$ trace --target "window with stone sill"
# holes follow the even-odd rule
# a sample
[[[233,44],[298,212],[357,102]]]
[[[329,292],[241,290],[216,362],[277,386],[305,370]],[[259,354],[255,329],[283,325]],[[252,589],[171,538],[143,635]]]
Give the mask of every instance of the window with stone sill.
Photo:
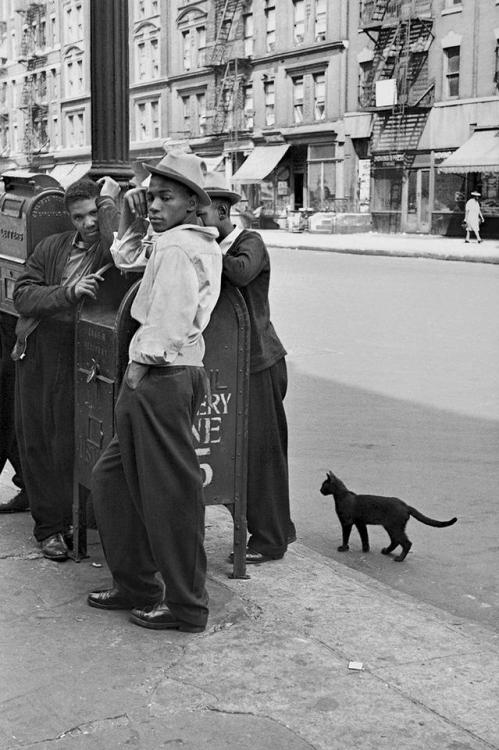
[[[4,154],[9,151],[10,142],[9,119],[7,115],[0,115],[0,153]]]
[[[48,121],[46,117],[35,117],[33,120],[33,132],[35,147],[40,151],[47,151],[49,146],[48,129]]]
[[[197,67],[204,67],[206,64],[206,26],[200,26],[196,28],[196,38],[197,60]]]
[[[271,126],[275,124],[275,85],[274,81],[268,81],[264,83],[265,114],[265,122],[266,126]]]
[[[253,87],[252,85],[246,85],[243,90],[243,107],[244,129],[248,130],[252,130],[254,126],[254,110]]]
[[[196,94],[197,117],[198,125],[199,132],[197,133],[202,136],[206,134],[206,122],[207,118],[206,109],[206,96],[204,93]]]
[[[182,31],[182,40],[183,62],[183,69],[188,72],[191,68],[191,35],[189,30]]]
[[[373,64],[372,59],[361,63],[359,63],[358,97],[359,105],[362,107],[367,107],[372,105],[373,94],[372,83],[372,74]]]
[[[303,122],[303,97],[304,93],[303,76],[292,78],[293,86],[293,102],[294,120],[295,124],[299,124]]]
[[[135,107],[136,133],[136,141],[148,141],[157,139],[160,135],[159,112],[159,99],[151,99],[136,102]]]
[[[69,148],[74,147],[80,147],[85,145],[84,116],[82,112],[80,113],[68,113],[66,116],[66,129],[65,127],[66,141],[65,146]]]
[[[52,121],[51,143],[51,150],[58,149],[60,144],[59,139],[60,141],[59,126],[59,121],[57,117],[54,117]]]
[[[254,43],[254,20],[252,14],[249,13],[244,15],[243,20],[243,24],[244,32],[243,30],[244,40],[244,53],[246,57],[253,55]]]
[[[318,73],[313,76],[314,88],[314,119],[317,121],[325,120],[326,114],[326,102],[325,73]]]
[[[326,41],[327,23],[327,7],[326,0],[316,0],[315,5],[315,42]]]
[[[266,51],[270,52],[274,51],[276,42],[276,18],[275,7],[267,7],[265,12],[266,18]]]
[[[460,63],[460,49],[459,45],[454,47],[449,47],[444,50],[445,88],[445,93],[447,98],[455,98],[459,96]]]
[[[190,135],[191,131],[191,107],[190,96],[181,96],[182,106],[182,132],[185,134]]]
[[[293,0],[294,28],[294,41],[297,45],[303,43],[305,38],[305,0]]]

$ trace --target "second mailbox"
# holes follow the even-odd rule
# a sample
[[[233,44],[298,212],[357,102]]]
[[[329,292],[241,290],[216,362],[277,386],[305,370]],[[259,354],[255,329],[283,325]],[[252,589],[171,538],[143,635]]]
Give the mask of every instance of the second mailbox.
[[[0,194],[0,310],[6,313],[15,314],[13,303],[13,291],[16,280],[23,270],[25,261],[40,240],[50,235],[71,229],[71,223],[64,206],[64,192],[58,182],[48,175],[19,170],[2,173],[4,189]]]

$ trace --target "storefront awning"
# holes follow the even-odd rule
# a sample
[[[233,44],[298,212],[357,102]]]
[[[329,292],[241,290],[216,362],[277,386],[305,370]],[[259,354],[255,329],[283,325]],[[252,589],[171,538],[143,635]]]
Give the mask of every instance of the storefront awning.
[[[200,158],[205,162],[208,172],[212,172],[217,170],[224,158],[224,154],[222,154],[212,157],[201,156]]]
[[[373,118],[372,114],[368,113],[357,113],[353,114],[345,114],[344,118],[345,128],[345,134],[354,139],[359,139],[370,138],[372,132]]]
[[[470,138],[459,148],[442,162],[437,169],[441,172],[449,173],[491,172],[499,173],[499,128],[487,129],[476,130]]]
[[[61,163],[57,165],[49,172],[50,176],[57,180],[61,186],[65,189],[75,182],[83,178],[90,170],[92,164],[89,160],[88,162],[79,162]]]
[[[245,161],[232,177],[230,181],[246,184],[256,183],[265,178],[277,165],[289,148],[289,144],[278,144],[280,145],[262,146],[257,146],[249,155]]]

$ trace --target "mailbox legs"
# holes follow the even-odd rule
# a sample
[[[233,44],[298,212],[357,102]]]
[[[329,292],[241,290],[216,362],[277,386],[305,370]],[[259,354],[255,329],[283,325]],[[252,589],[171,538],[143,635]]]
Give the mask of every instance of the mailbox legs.
[[[75,477],[73,485],[73,551],[72,556],[75,562],[79,562],[83,559],[88,557],[87,550],[87,530],[86,503],[88,492],[78,482]]]

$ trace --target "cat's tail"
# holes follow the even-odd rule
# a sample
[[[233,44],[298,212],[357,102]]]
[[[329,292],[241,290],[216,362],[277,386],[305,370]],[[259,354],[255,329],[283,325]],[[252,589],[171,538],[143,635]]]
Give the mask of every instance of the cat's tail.
[[[426,516],[421,513],[416,509],[414,507],[408,506],[408,510],[411,516],[415,518],[419,521],[427,525],[435,527],[447,527],[453,525],[458,519],[455,517],[447,521],[440,521],[430,518]]]

